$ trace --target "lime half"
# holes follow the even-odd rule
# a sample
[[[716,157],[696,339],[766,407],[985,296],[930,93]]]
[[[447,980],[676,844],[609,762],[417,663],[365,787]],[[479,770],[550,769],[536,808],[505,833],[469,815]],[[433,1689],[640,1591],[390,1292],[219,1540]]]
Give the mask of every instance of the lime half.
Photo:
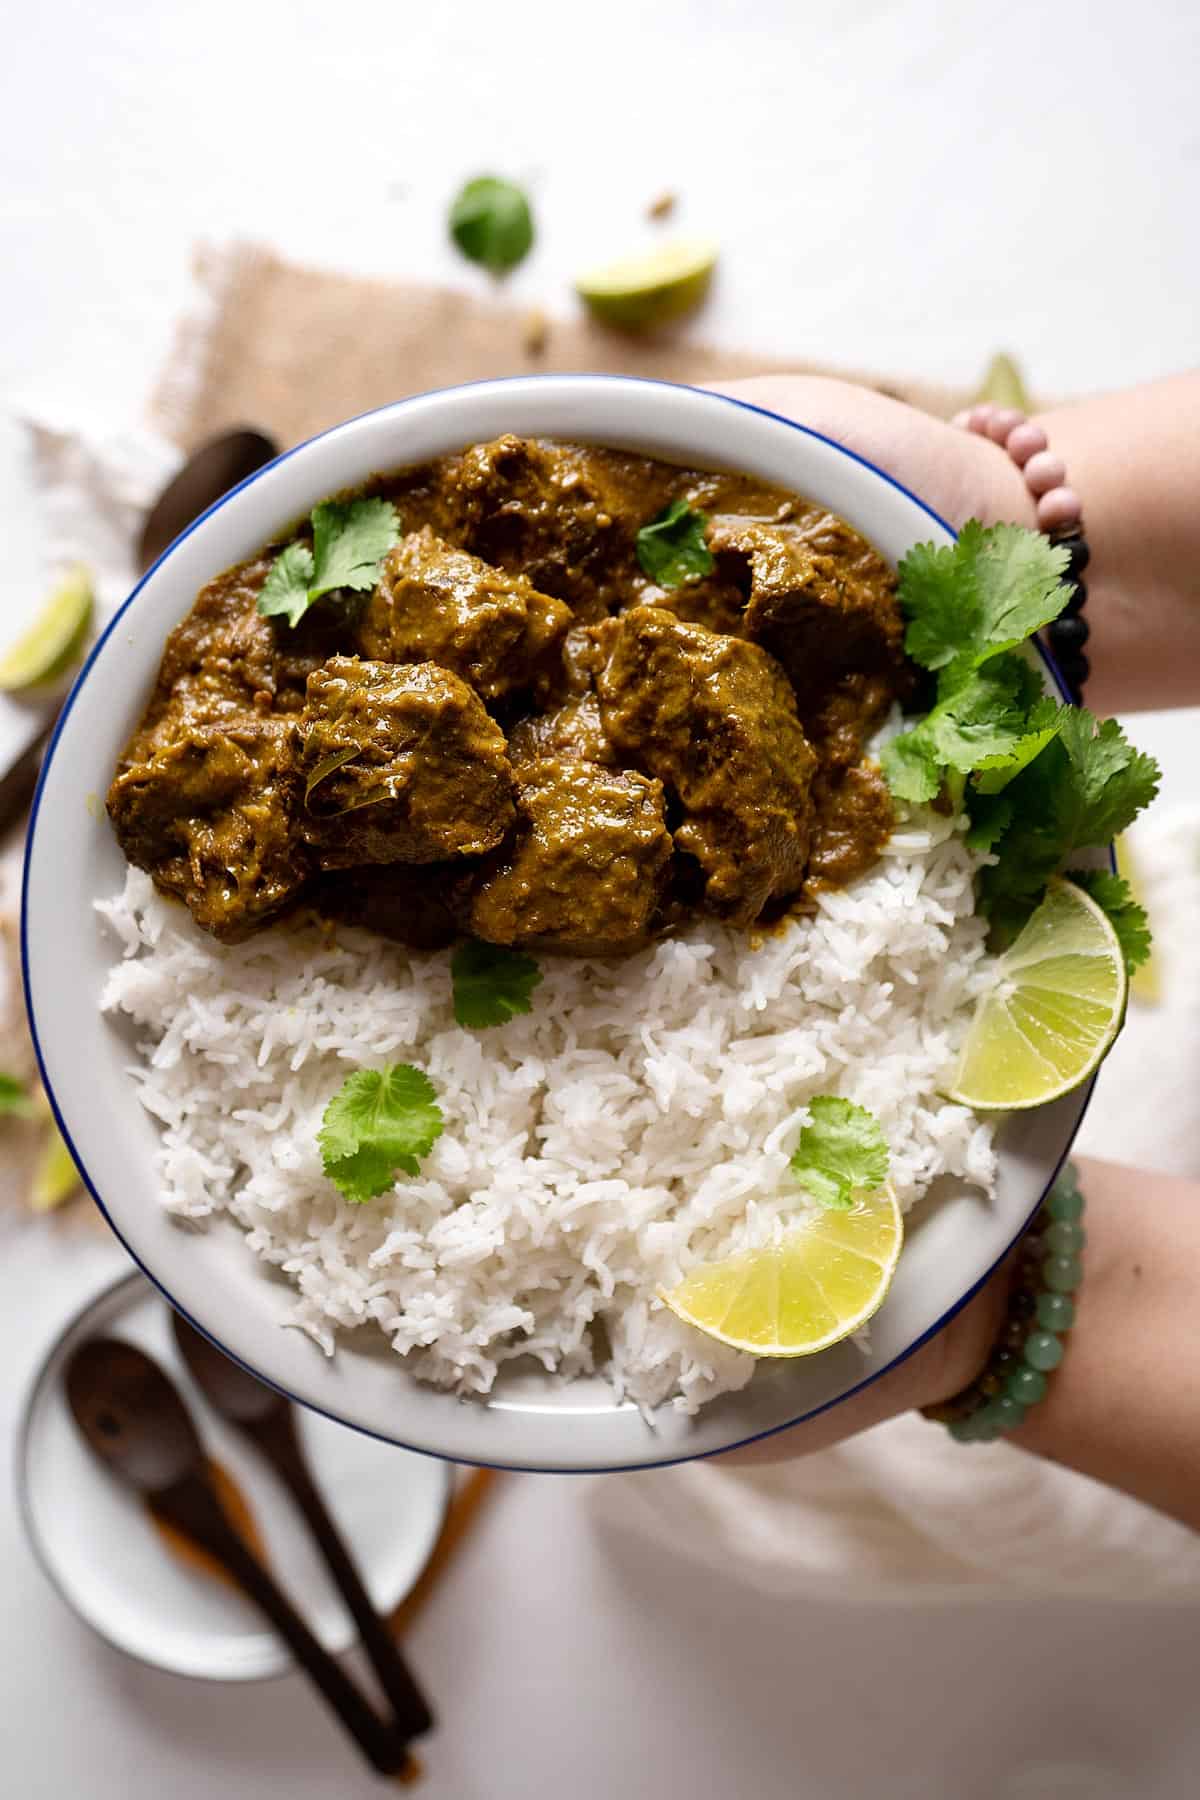
[[[757,1356],[789,1357],[813,1354],[834,1345],[862,1326],[879,1308],[891,1283],[903,1242],[902,1218],[894,1194],[889,1187],[854,1202],[848,1210],[821,1209],[787,1229],[777,1243],[696,1267],[676,1288],[660,1296],[680,1318],[727,1344]]]
[[[1128,981],[1120,944],[1106,915],[1087,894],[1065,878],[1052,879],[1045,897],[998,966],[995,986],[979,1000],[950,1090],[951,1097],[978,1110],[1009,1110],[1036,1107],[1071,1091],[1095,1071],[1113,1043],[1124,1016]]]
[[[69,671],[80,658],[90,630],[93,607],[93,590],[89,571],[77,565],[65,575],[25,633],[0,659],[0,691],[16,692],[51,683]]]
[[[596,318],[609,325],[632,330],[646,329],[679,317],[697,307],[707,292],[718,257],[718,246],[710,240],[679,240],[591,271],[577,279],[576,290]]]

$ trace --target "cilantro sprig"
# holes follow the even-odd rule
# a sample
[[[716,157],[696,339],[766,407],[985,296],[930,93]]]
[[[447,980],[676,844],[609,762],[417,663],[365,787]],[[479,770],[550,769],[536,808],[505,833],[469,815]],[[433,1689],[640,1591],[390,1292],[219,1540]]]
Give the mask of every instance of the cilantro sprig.
[[[348,1200],[359,1205],[389,1190],[398,1170],[414,1176],[419,1173],[419,1159],[429,1153],[444,1127],[433,1084],[423,1072],[410,1064],[397,1064],[379,1070],[361,1069],[351,1073],[326,1106],[318,1136],[325,1172]]]
[[[1121,948],[1127,971],[1130,975],[1150,958],[1151,936],[1146,910],[1134,898],[1128,881],[1110,871],[1073,869],[1069,871],[1069,879],[1084,889],[1109,918]]]
[[[713,572],[715,561],[705,539],[709,516],[678,498],[639,530],[636,539],[636,552],[640,566],[648,578],[665,589],[670,589],[704,578]]]
[[[513,1017],[531,1012],[533,989],[544,979],[535,959],[521,952],[472,938],[454,952],[451,963],[454,1014],[457,1023],[465,1028],[480,1029],[501,1025]]]
[[[789,1165],[811,1195],[821,1204],[833,1210],[849,1210],[856,1194],[876,1191],[887,1180],[889,1168],[888,1147],[878,1120],[868,1109],[835,1095],[816,1096],[808,1105],[809,1121],[802,1129]]]
[[[1072,590],[1063,582],[1068,552],[1039,534],[1010,524],[986,528],[970,520],[954,546],[917,545],[899,567],[899,599],[908,620],[905,645],[910,657],[939,676],[935,703],[926,716],[886,746],[880,760],[895,796],[918,803],[930,801],[945,787],[969,812],[968,844],[996,858],[980,875],[981,902],[1001,938],[1018,930],[1040,898],[1049,879],[1076,851],[1110,842],[1153,798],[1159,782],[1158,764],[1129,744],[1116,721],[1099,722],[1083,707],[1061,706],[1043,693],[1035,673],[1016,652],[1018,645],[1063,611]],[[1132,900],[1103,888],[1100,902],[1136,951],[1146,926]]]
[[[325,595],[338,590],[360,591],[374,587],[380,562],[399,540],[400,524],[394,505],[380,496],[344,502],[330,501],[317,505],[311,513],[312,546],[299,542],[288,545],[274,561],[260,594],[257,609],[261,616],[284,616],[293,628],[313,605]]]

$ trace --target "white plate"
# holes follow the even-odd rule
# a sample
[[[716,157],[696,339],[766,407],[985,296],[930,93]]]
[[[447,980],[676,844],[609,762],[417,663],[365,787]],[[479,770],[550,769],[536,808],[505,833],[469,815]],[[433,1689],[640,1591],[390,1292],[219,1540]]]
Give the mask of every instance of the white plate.
[[[111,1334],[135,1343],[155,1357],[182,1390],[211,1454],[231,1474],[253,1512],[275,1574],[327,1650],[340,1654],[356,1640],[355,1627],[291,1498],[264,1461],[208,1407],[175,1349],[167,1309],[150,1283],[135,1272],[101,1294],[76,1316],[51,1349],[31,1388],[18,1443],[18,1488],[31,1543],[47,1575],[76,1612],[109,1643],[144,1662],[180,1675],[235,1682],[277,1676],[292,1667],[291,1654],[248,1601],[215,1576],[193,1569],[165,1545],[136,1495],[113,1478],[86,1446],[68,1409],[63,1373],[73,1350],[90,1337]],[[390,1611],[410,1591],[427,1562],[443,1524],[454,1476],[449,1466],[384,1445],[308,1412],[297,1421],[316,1480],[359,1565],[368,1591],[379,1610]]]
[[[417,397],[352,420],[278,459],[224,499],[177,541],[141,583],[98,644],[70,697],[45,764],[31,822],[22,921],[27,1003],[47,1091],[89,1186],[130,1253],[198,1327],[263,1378],[330,1416],[392,1441],[457,1459],[513,1467],[577,1471],[652,1465],[717,1452],[820,1412],[879,1374],[938,1329],[988,1275],[1032,1216],[1073,1138],[1090,1090],[1018,1118],[1003,1130],[997,1197],[989,1204],[954,1183],[913,1229],[886,1304],[872,1322],[870,1355],[847,1343],[815,1358],[761,1367],[745,1390],[721,1398],[690,1419],[665,1406],[651,1420],[620,1404],[600,1378],[563,1386],[542,1373],[506,1372],[489,1402],[463,1402],[413,1381],[384,1341],[346,1336],[332,1360],[296,1331],[284,1331],[291,1295],[247,1250],[228,1221],[198,1233],[172,1220],[159,1205],[153,1162],[157,1130],[125,1072],[129,1044],[97,1007],[113,945],[99,931],[92,903],[120,889],[125,864],[96,796],[102,795],[152,684],[165,638],[207,580],[270,540],[325,495],[361,483],[373,473],[411,464],[508,431],[604,443],[695,465],[741,469],[813,498],[861,529],[893,564],[917,541],[951,542],[951,529],[891,477],[819,434],[741,401],[659,382],[583,374],[491,381]]]

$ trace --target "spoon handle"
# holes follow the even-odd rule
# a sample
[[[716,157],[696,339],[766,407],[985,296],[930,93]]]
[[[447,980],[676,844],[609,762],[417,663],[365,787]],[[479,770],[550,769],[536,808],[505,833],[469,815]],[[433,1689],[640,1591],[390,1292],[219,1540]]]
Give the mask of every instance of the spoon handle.
[[[221,1563],[251,1601],[257,1605],[281,1637],[374,1769],[387,1776],[400,1772],[409,1760],[405,1734],[380,1720],[363,1695],[314,1636],[265,1567],[258,1561],[228,1524],[217,1499],[204,1477],[190,1475],[151,1496],[150,1507],[159,1517],[199,1543]]]
[[[313,1479],[289,1409],[276,1413],[253,1427],[253,1440],[293,1495],[358,1628],[364,1649],[394,1713],[397,1727],[406,1739],[428,1732],[434,1721],[430,1708],[388,1628],[367,1593],[357,1567]]]

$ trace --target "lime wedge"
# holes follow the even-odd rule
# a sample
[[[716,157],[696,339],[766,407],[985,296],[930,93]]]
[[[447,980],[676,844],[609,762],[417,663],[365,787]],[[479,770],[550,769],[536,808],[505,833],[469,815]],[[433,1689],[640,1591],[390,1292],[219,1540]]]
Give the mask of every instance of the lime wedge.
[[[893,1192],[888,1188],[855,1201],[848,1210],[820,1209],[789,1228],[777,1243],[696,1267],[677,1287],[659,1295],[680,1318],[725,1343],[758,1356],[788,1357],[813,1354],[832,1346],[862,1326],[879,1308],[891,1283],[903,1242],[902,1218]]]
[[[576,290],[594,316],[607,325],[632,330],[646,329],[679,317],[699,306],[708,289],[718,256],[718,246],[709,240],[678,240],[585,274],[576,281]]]
[[[65,575],[26,632],[0,659],[0,691],[16,692],[51,683],[71,669],[80,658],[90,630],[93,607],[93,592],[90,574],[81,566],[76,566]]]
[[[1120,945],[1109,919],[1090,897],[1067,879],[1054,878],[1045,897],[998,965],[996,983],[979,1001],[949,1093],[953,1099],[979,1110],[1009,1110],[1039,1106],[1072,1090],[1094,1072],[1113,1043],[1124,1017],[1128,981]]]
[[[1006,352],[998,352],[992,357],[976,397],[976,401],[989,401],[1003,408],[1014,408],[1023,412],[1032,411],[1032,403],[1026,390],[1021,370],[1013,357]]]
[[[35,1168],[30,1199],[31,1210],[39,1213],[54,1210],[74,1195],[81,1185],[81,1178],[73,1159],[56,1127],[51,1124],[47,1141]]]

